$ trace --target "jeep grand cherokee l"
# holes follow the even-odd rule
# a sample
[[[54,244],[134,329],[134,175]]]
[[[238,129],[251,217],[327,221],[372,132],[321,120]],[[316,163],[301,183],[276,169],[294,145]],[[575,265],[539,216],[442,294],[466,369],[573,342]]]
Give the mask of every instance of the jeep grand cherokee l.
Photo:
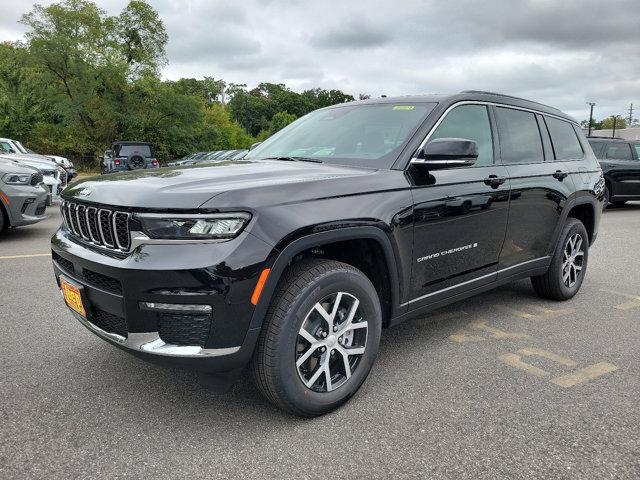
[[[382,328],[508,282],[529,277],[537,294],[560,301],[574,297],[585,277],[589,250],[597,235],[604,189],[602,171],[577,123],[559,110],[518,98],[482,92],[464,92],[456,95],[388,98],[341,104],[312,112],[284,128],[237,161],[216,163],[200,168],[170,168],[121,174],[106,181],[91,179],[64,190],[64,224],[52,239],[54,271],[69,308],[80,322],[99,337],[138,356],[232,376],[248,364],[262,393],[279,407],[302,416],[319,415],[339,406],[355,393],[367,377],[376,356]]]

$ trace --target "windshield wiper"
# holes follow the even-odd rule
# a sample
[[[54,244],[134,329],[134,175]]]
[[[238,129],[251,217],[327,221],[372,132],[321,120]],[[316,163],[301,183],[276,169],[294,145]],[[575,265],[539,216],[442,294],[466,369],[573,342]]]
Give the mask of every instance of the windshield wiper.
[[[270,160],[293,161],[299,161],[317,163],[323,163],[322,160],[317,159],[313,158],[297,156],[279,156],[277,157],[268,157],[263,159],[266,160]]]

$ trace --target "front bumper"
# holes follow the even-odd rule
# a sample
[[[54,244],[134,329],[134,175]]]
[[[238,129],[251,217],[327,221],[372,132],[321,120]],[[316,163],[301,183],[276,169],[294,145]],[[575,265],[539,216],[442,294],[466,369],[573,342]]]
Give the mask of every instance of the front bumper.
[[[72,313],[82,324],[99,337],[128,352],[154,362],[213,372],[225,372],[244,366],[252,356],[259,329],[249,329],[254,309],[250,298],[263,264],[271,249],[267,244],[245,232],[233,241],[215,244],[141,245],[128,255],[114,255],[78,241],[62,227],[52,238],[53,262],[54,272],[59,286],[62,275],[83,288],[87,319]],[[210,306],[210,313],[168,312],[151,311],[143,306],[146,302],[176,305],[184,304]]]
[[[36,223],[46,218],[46,208],[48,192],[46,188],[42,186],[16,185],[10,185],[2,184],[2,191],[9,200],[9,204],[5,205],[9,218],[9,222],[11,226],[15,227],[28,225]]]

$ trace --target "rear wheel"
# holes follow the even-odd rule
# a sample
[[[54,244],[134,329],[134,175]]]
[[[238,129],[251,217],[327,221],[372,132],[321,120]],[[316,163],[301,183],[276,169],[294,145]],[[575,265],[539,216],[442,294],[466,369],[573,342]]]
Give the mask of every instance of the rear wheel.
[[[571,298],[578,292],[585,277],[588,258],[589,240],[587,232],[582,222],[574,218],[569,218],[566,223],[558,242],[555,253],[548,270],[544,275],[531,277],[533,287],[537,294],[542,297],[557,300],[567,300]]]
[[[282,409],[301,416],[317,416],[333,410],[349,399],[360,387],[369,373],[377,353],[381,330],[381,314],[380,303],[375,289],[367,277],[353,266],[332,260],[314,259],[295,264],[286,271],[269,308],[252,363],[253,376],[262,393],[273,403]]]
[[[4,213],[4,209],[0,204],[0,234],[4,232],[8,226],[8,221],[5,211]]]

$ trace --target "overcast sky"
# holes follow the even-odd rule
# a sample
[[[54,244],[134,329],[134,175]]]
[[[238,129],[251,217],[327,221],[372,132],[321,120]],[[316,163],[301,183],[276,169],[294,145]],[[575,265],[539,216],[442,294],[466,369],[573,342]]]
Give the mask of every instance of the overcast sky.
[[[626,115],[632,101],[640,117],[640,0],[442,0],[438,1],[394,0],[351,1],[347,0],[246,0],[236,1],[198,0],[149,0],[160,14],[169,34],[168,55],[169,64],[162,73],[165,78],[210,76],[253,86],[262,81],[281,82],[298,91],[312,87],[337,88],[354,95],[364,92],[373,96],[456,92],[466,89],[491,90],[525,97],[561,108],[580,120],[588,118],[587,100],[596,102],[595,117],[615,114]],[[33,2],[25,0],[0,0],[0,41],[21,39],[25,29],[17,22],[21,14],[31,9]],[[112,14],[117,14],[127,4],[127,0],[101,0],[96,3]]]

